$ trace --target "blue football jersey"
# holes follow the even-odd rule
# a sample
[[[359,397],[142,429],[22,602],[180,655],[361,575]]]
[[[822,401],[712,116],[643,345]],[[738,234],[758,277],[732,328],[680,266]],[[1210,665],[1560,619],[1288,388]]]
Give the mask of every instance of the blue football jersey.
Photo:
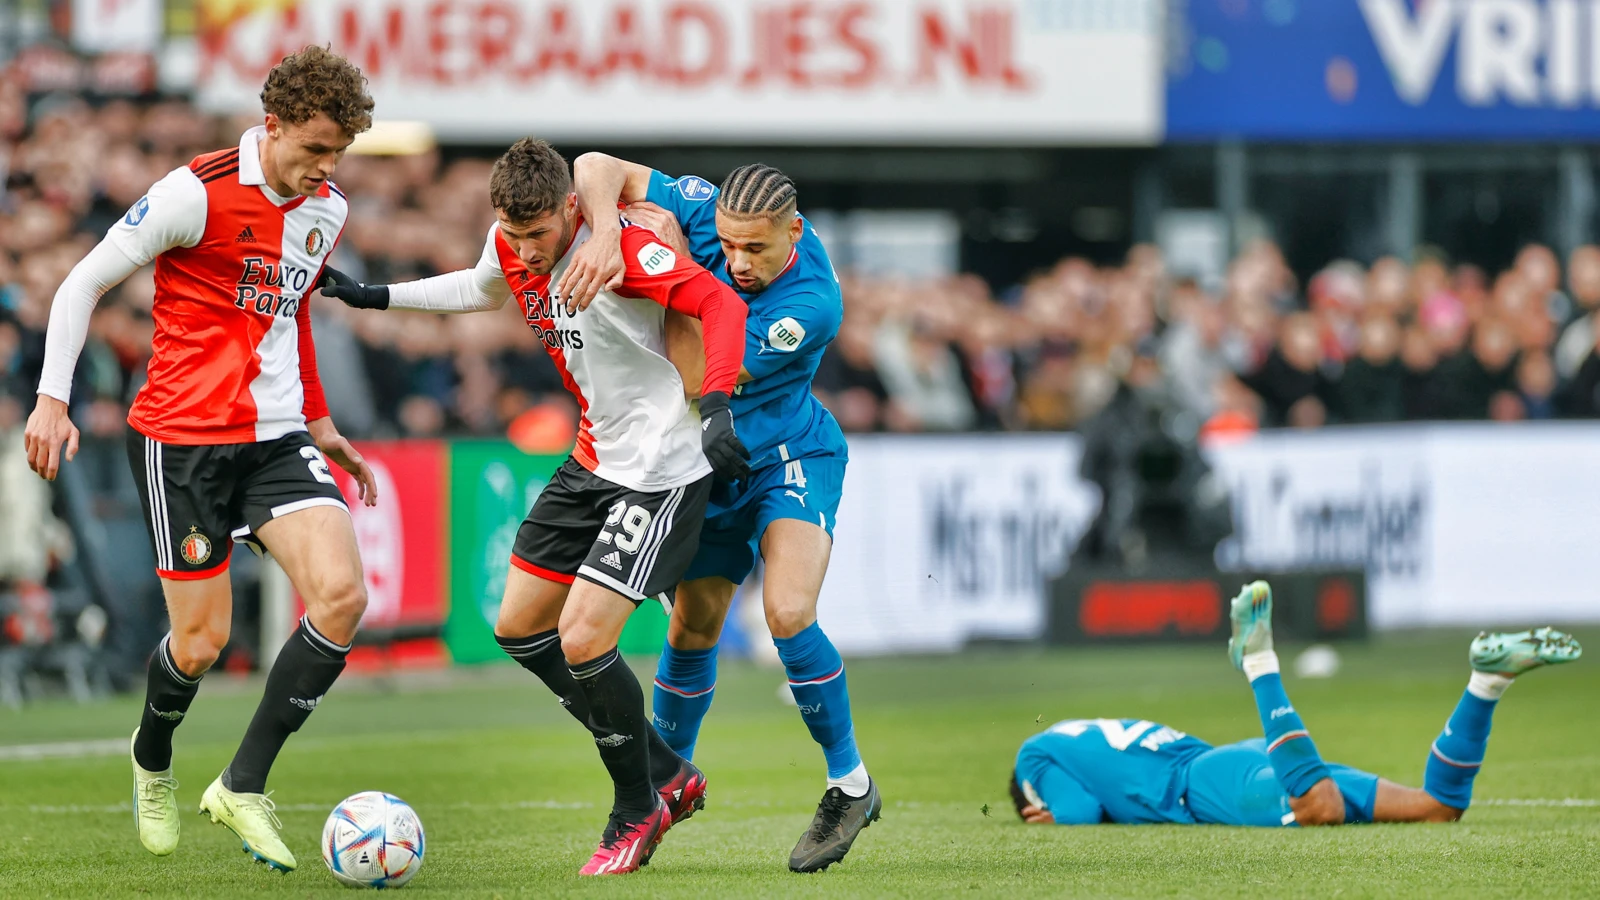
[[[749,305],[744,366],[753,379],[738,388],[730,404],[740,438],[751,453],[751,466],[758,469],[807,455],[847,455],[846,441],[834,418],[811,393],[812,382],[825,350],[838,333],[843,313],[840,283],[821,240],[808,221],[786,269],[761,293],[739,293],[728,270],[715,224],[716,187],[695,175],[676,178],[653,172],[646,199],[673,213],[682,227],[694,261],[731,286]]]
[[[1016,777],[1051,809],[1060,824],[1093,824],[1084,818],[1122,824],[1195,823],[1186,803],[1188,763],[1211,748],[1206,742],[1151,721],[1127,719],[1063,720],[1024,742],[1016,760]],[[1087,807],[1091,814],[1085,817],[1067,813]]]

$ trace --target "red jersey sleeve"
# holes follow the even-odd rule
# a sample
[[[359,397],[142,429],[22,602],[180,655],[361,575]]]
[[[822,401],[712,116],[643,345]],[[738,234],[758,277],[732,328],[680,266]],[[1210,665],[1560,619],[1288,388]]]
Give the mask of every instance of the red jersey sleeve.
[[[310,309],[311,291],[308,290],[301,298],[296,316],[298,332],[298,350],[300,373],[303,390],[303,413],[307,422],[330,416],[318,370],[315,347],[313,339]],[[316,280],[313,284],[320,283],[321,275],[320,269]]]
[[[732,394],[737,383],[745,349],[745,325],[748,309],[743,300],[729,287],[703,268],[669,248],[652,231],[630,224],[622,230],[621,245],[625,266],[624,281],[615,293],[624,297],[650,299],[670,309],[701,320],[706,361],[702,395],[714,392]]]

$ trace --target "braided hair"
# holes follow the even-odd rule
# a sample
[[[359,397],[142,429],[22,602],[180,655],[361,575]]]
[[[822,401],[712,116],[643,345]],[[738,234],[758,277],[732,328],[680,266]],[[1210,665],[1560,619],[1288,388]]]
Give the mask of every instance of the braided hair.
[[[722,184],[717,207],[725,213],[742,216],[763,216],[780,223],[795,216],[797,204],[797,190],[793,181],[777,168],[757,163],[735,169]]]

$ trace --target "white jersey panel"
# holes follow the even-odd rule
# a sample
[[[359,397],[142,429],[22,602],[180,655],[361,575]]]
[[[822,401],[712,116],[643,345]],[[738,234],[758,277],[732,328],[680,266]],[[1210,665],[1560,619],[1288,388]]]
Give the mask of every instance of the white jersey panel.
[[[687,401],[680,373],[665,355],[665,307],[651,300],[626,298],[602,291],[589,306],[568,319],[561,304],[555,304],[560,323],[577,331],[582,347],[569,346],[563,351],[567,369],[586,402],[598,477],[635,490],[656,492],[691,484],[713,471],[702,451],[699,421]],[[592,236],[585,224],[551,275],[551,284],[558,282],[574,251]]]
[[[257,407],[256,441],[269,441],[306,428],[304,413],[304,390],[300,372],[298,321],[294,314],[280,314],[275,319],[255,350],[260,360],[260,374],[251,382],[250,391]],[[338,192],[330,191],[327,197],[313,196],[285,214],[277,289],[286,305],[293,304],[296,313],[314,287],[313,282],[344,226],[348,210],[347,200]]]

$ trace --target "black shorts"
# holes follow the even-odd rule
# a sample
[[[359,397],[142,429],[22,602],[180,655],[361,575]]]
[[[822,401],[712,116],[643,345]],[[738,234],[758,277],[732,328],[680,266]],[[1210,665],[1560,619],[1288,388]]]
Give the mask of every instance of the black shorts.
[[[615,591],[636,604],[672,591],[681,579],[696,552],[713,477],[708,475],[689,485],[661,492],[639,492],[599,478],[569,457],[541,493],[517,533],[510,563],[531,574],[569,585],[577,576]]]
[[[265,551],[253,531],[274,518],[309,507],[325,505],[348,509],[322,454],[306,432],[296,432],[275,440],[252,443],[211,445],[165,445],[130,428],[128,435],[128,453],[151,536],[159,576],[170,579],[193,580],[210,577],[227,568],[232,541],[248,544],[259,553]]]

